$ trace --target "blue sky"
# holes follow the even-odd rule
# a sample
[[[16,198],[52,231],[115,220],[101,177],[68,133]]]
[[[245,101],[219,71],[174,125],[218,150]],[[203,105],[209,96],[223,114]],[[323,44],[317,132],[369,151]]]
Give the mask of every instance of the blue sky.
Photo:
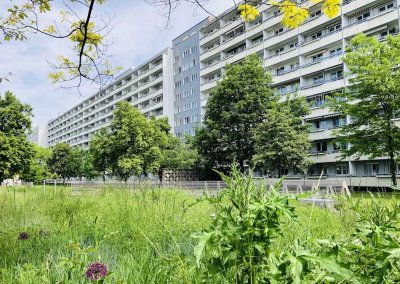
[[[79,95],[76,89],[63,89],[59,86],[51,84],[47,77],[51,70],[48,62],[54,62],[58,55],[69,53],[68,42],[62,40],[52,39],[38,35],[32,35],[28,42],[7,42],[0,44],[0,77],[11,71],[10,82],[1,82],[0,87],[0,95],[7,90],[12,91],[20,100],[31,105],[34,113],[33,124],[45,123],[92,94],[97,88],[86,88],[83,94]],[[113,16],[113,29],[108,38],[113,42],[108,51],[112,64],[126,68],[136,66],[171,44],[173,39],[192,26],[208,16],[205,12],[188,3],[183,3],[173,12],[170,24],[166,27],[166,20],[156,8],[148,4],[143,0],[132,0],[128,1],[114,0],[108,0],[102,8],[97,10],[97,15]],[[214,14],[220,14],[234,3],[226,0],[210,0],[206,7]],[[4,1],[0,6],[0,11],[4,11]]]

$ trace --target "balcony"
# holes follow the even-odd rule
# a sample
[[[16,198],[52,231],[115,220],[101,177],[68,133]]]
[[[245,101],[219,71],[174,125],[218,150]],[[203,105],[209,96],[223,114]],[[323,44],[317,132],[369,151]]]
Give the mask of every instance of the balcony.
[[[298,30],[296,29],[289,29],[291,30],[284,31],[284,32],[277,35],[273,35],[266,39],[265,41],[265,45],[269,47],[276,45],[293,37],[297,37],[298,33]]]
[[[252,47],[247,48],[248,52],[248,54],[251,54],[259,52],[263,50],[264,48],[262,40],[261,42],[256,43],[251,46]]]
[[[336,17],[332,18],[329,18],[325,15],[322,13],[320,16],[312,18],[310,18],[300,26],[299,27],[299,33],[304,33],[314,28],[320,27],[326,25],[326,23],[334,19],[336,19],[340,17],[340,12]]]
[[[342,6],[342,13],[345,15],[354,11],[361,8],[376,2],[376,0],[344,0]]]
[[[206,75],[222,68],[226,66],[226,62],[225,64],[224,60],[220,60],[202,68],[201,71],[202,74]]]
[[[339,157],[340,153],[338,152],[316,152],[310,154],[309,157],[312,161],[314,163],[332,163],[340,160]]]
[[[334,66],[340,65],[342,64],[342,60],[341,60],[343,53],[339,53],[332,56],[328,56],[323,58],[319,60],[309,62],[301,66],[302,70],[302,74],[303,76],[309,74],[328,69]]]
[[[326,34],[314,40],[301,44],[300,50],[301,54],[305,54],[313,51],[314,50],[322,48],[323,46],[327,46],[333,43],[340,41],[342,41],[342,36],[341,29],[339,29],[334,32]]]
[[[220,53],[221,50],[220,45],[219,43],[218,45],[214,46],[214,47],[204,51],[200,54],[200,61],[203,61]]]
[[[315,94],[329,92],[343,88],[344,88],[346,83],[344,79],[339,78],[336,80],[328,80],[316,83],[315,83],[301,87],[301,95],[304,96],[310,96]]]
[[[280,23],[281,23],[283,16],[282,18],[282,13],[281,13],[277,15],[274,15],[264,20],[263,24],[265,27],[269,27],[274,26]]]
[[[309,139],[313,141],[320,140],[324,140],[332,138],[332,129],[313,129],[315,130],[311,130],[311,131],[309,134]]]
[[[299,52],[298,48],[293,48],[286,51],[284,51],[277,55],[273,55],[269,57],[265,58],[265,66],[268,67],[275,65],[281,62],[283,62],[296,57],[299,55]]]
[[[280,84],[287,81],[293,80],[300,77],[300,69],[298,68],[290,70],[289,70],[282,72],[278,75],[273,76],[273,84],[275,85]]]
[[[248,38],[253,36],[263,31],[264,27],[263,23],[261,22],[255,25],[250,26],[246,28],[246,37]]]
[[[217,83],[221,78],[218,78],[211,80],[207,82],[201,84],[201,91],[205,91],[213,88],[216,87]]]
[[[377,27],[382,26],[382,24],[397,20],[398,20],[398,12],[396,8],[391,9],[375,15],[371,16],[364,20],[356,22],[345,27],[344,26],[343,35],[346,38],[353,36],[357,34]]]

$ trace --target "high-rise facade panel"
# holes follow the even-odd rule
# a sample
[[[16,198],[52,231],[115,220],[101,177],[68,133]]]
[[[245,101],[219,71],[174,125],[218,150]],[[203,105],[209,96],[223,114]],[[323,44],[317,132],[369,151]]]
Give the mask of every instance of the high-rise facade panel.
[[[107,85],[98,92],[56,118],[48,122],[48,145],[52,146],[58,143],[65,142],[73,146],[78,146],[87,147],[91,137],[101,129],[110,126],[117,103],[125,100],[137,108],[147,117],[156,116],[156,117],[167,116],[170,124],[173,124],[173,83],[172,66],[173,54],[171,48],[167,48],[143,63],[143,64],[136,68],[131,68],[126,70],[115,78],[112,83]]]
[[[281,25],[282,15],[276,7],[261,5],[258,9],[262,12],[254,22],[245,23],[241,20],[235,8],[230,9],[200,29],[200,68],[202,117],[204,116],[207,100],[212,90],[225,73],[227,64],[239,62],[251,54],[257,54],[263,62],[265,69],[273,75],[273,85],[284,101],[288,96],[296,94],[306,98],[312,110],[311,114],[303,119],[313,127],[310,136],[313,145],[309,155],[314,163],[310,170],[310,175],[320,175],[322,171],[328,176],[343,176],[352,175],[359,176],[384,175],[389,172],[389,164],[384,156],[373,160],[363,157],[358,160],[339,160],[339,150],[333,141],[332,131],[350,122],[351,117],[343,117],[325,108],[326,96],[350,85],[345,75],[347,70],[341,59],[345,49],[352,37],[361,32],[383,41],[388,35],[396,35],[399,30],[399,1],[348,0],[343,2],[341,12],[335,18],[329,18],[323,14],[321,6],[310,1],[301,1],[310,8],[310,17],[299,28],[289,29]]]
[[[174,132],[177,137],[183,137],[186,135],[194,136],[197,127],[199,127],[201,122],[200,91],[200,68],[199,37],[199,29],[208,22],[205,20],[185,32],[173,40],[172,44],[174,57],[173,61],[174,79]]]

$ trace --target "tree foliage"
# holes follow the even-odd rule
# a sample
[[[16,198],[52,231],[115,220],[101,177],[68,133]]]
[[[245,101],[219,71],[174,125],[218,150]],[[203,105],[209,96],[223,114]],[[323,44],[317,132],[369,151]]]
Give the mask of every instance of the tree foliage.
[[[48,165],[51,171],[53,172],[63,179],[63,183],[67,179],[73,177],[77,177],[80,175],[81,163],[79,154],[78,149],[73,149],[69,144],[65,143],[56,144],[52,150],[52,153],[48,161]]]
[[[105,181],[106,175],[110,170],[110,164],[111,166],[110,157],[110,152],[108,132],[107,129],[103,128],[91,139],[89,149],[93,171],[96,172],[96,176],[101,175],[104,182]]]
[[[310,145],[308,134],[309,130],[308,126],[302,123],[302,117],[310,112],[305,99],[294,98],[286,101],[287,102],[277,104],[277,106],[267,113],[265,121],[259,125],[255,132],[255,154],[253,158],[258,167],[270,173],[277,169],[279,177],[282,174],[283,170],[292,169],[300,172],[304,172],[309,164],[308,156]]]
[[[0,181],[6,177],[12,177],[13,175],[22,173],[28,165],[28,163],[34,155],[34,149],[32,144],[27,141],[27,135],[31,129],[31,121],[32,111],[30,106],[22,103],[10,92],[6,92],[3,96],[0,96]]]
[[[255,153],[254,142],[252,138],[254,130],[261,124],[277,99],[270,86],[272,81],[269,73],[265,72],[261,63],[256,55],[251,55],[242,62],[238,64],[228,66],[226,75],[223,79],[212,92],[208,102],[204,122],[204,126],[199,130],[194,143],[198,150],[209,166],[214,167],[222,167],[230,165],[234,161],[238,163],[240,169],[243,170],[245,161],[250,161]]]
[[[48,166],[48,162],[50,158],[51,154],[51,148],[45,148],[35,145],[34,146],[34,155],[30,161],[26,161],[29,165],[22,173],[21,178],[22,180],[32,182],[36,184],[41,184],[44,180],[53,178],[53,174],[50,170]]]
[[[156,119],[147,120],[145,116],[138,110],[132,106],[127,102],[119,102],[114,113],[114,118],[111,125],[111,131],[109,135],[109,156],[110,166],[114,174],[126,181],[131,176],[138,176],[149,173],[157,173],[159,169],[162,155],[161,151],[161,147],[167,143],[167,135],[163,128],[169,127],[167,122]]]
[[[382,157],[388,157],[393,185],[396,185],[396,160],[399,156],[400,150],[400,129],[395,123],[394,118],[399,117],[400,111],[400,37],[390,37],[382,43],[375,38],[361,34],[352,39],[343,60],[348,65],[351,86],[331,100],[332,109],[339,112],[344,116],[350,116],[351,122],[337,131],[338,141],[342,149],[342,157],[367,155],[371,158]]]

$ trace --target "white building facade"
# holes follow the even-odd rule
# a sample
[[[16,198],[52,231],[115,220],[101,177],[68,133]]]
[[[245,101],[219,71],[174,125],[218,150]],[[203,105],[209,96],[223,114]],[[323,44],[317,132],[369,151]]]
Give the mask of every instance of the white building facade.
[[[58,143],[65,142],[73,146],[87,147],[91,137],[97,133],[102,128],[109,127],[113,118],[113,111],[116,107],[117,102],[125,100],[137,108],[148,118],[152,116],[159,117],[166,116],[172,126],[174,117],[173,90],[173,53],[171,48],[167,48],[146,61],[137,68],[130,68],[119,75],[109,84],[98,92],[56,118],[48,122],[48,131],[47,135],[48,146],[53,146]]]
[[[47,130],[48,132],[47,124],[40,124],[38,125],[32,129],[32,131],[28,136],[28,141],[29,141],[39,146],[43,147],[47,147]]]
[[[310,18],[298,28],[289,29],[281,25],[282,16],[276,7],[264,5],[258,7],[261,12],[260,17],[251,23],[244,23],[240,18],[235,8],[230,9],[214,20],[210,19],[209,23],[200,30],[200,73],[202,118],[206,109],[206,103],[211,91],[226,71],[226,65],[243,60],[247,55],[256,54],[263,60],[264,67],[273,74],[273,85],[282,96],[283,101],[289,94],[297,94],[307,99],[313,112],[303,119],[312,125],[312,132],[310,136],[313,146],[309,154],[315,164],[310,170],[310,175],[320,175],[323,169],[324,175],[333,176],[383,177],[389,174],[389,164],[384,157],[370,161],[366,156],[356,161],[350,159],[343,161],[338,160],[339,150],[333,142],[332,130],[350,122],[350,118],[341,116],[324,107],[326,95],[335,92],[349,84],[348,78],[345,77],[346,67],[341,60],[342,55],[351,38],[362,32],[383,40],[389,35],[396,35],[399,30],[399,0],[347,0],[342,3],[341,13],[331,20],[321,12],[321,3],[315,5],[310,1],[304,1],[310,8]]]

